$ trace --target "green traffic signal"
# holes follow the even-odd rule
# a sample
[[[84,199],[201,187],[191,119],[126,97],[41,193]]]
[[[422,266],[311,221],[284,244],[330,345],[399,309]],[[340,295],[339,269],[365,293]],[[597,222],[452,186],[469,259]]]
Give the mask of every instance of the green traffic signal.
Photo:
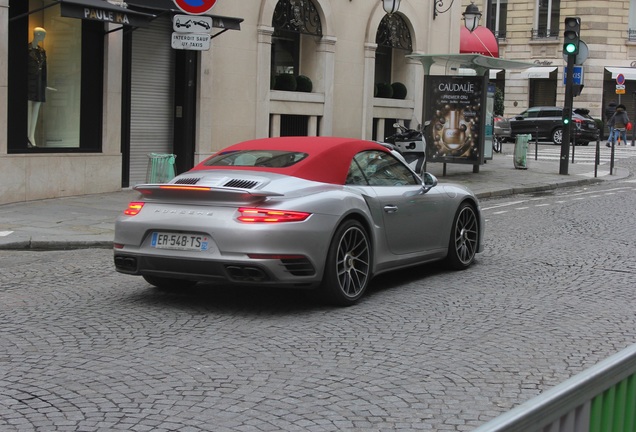
[[[571,121],[571,116],[572,116],[570,108],[564,108],[563,110],[562,121],[565,126],[569,125]]]
[[[581,22],[579,17],[565,17],[565,24],[564,39],[563,50],[564,54],[569,55],[574,55],[578,54],[580,41],[580,26]]]

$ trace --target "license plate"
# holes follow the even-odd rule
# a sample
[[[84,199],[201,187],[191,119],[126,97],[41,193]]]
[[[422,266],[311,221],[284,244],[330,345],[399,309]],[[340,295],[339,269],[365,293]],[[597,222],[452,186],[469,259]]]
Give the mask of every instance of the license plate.
[[[208,236],[195,234],[174,233],[168,232],[153,232],[151,238],[151,247],[161,249],[189,250],[194,251],[206,251],[209,249],[212,242]]]
[[[595,129],[596,126],[593,124],[588,124],[589,129]]]

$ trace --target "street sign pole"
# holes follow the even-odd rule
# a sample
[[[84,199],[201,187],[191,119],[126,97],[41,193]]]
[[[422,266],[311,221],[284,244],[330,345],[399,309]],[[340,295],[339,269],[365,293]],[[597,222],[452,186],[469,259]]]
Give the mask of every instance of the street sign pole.
[[[564,107],[564,113],[569,113],[571,119],[571,117],[573,102],[573,79],[575,55],[568,55],[567,64],[566,85]],[[569,151],[571,124],[571,120],[569,123],[563,125],[563,129],[561,149],[559,174],[564,175],[568,175]]]

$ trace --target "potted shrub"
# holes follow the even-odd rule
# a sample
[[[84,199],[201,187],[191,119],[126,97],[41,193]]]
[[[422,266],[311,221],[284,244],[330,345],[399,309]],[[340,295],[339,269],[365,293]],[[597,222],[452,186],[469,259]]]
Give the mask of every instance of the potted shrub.
[[[304,75],[299,75],[296,79],[297,86],[296,91],[303,92],[311,92],[313,87],[313,86],[312,82],[310,78]]]
[[[395,82],[391,84],[391,85],[393,92],[392,98],[397,99],[405,99],[407,94],[407,89],[405,85],[403,83],[399,82]]]
[[[393,90],[390,84],[386,83],[379,83],[375,86],[377,86],[377,96],[375,97],[382,98],[392,98],[393,94]]]
[[[297,86],[297,82],[295,77],[293,74],[283,73],[276,76],[276,82],[274,88],[275,90],[290,91],[296,91]]]

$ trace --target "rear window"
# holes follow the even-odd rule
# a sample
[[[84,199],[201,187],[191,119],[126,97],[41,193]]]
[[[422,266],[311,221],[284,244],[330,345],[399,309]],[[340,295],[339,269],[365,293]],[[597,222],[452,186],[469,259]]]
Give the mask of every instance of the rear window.
[[[283,168],[291,166],[304,159],[309,155],[306,153],[275,150],[270,151],[266,150],[243,150],[241,151],[231,151],[222,153],[215,156],[205,162],[204,166],[227,166],[250,167],[268,167]]]

